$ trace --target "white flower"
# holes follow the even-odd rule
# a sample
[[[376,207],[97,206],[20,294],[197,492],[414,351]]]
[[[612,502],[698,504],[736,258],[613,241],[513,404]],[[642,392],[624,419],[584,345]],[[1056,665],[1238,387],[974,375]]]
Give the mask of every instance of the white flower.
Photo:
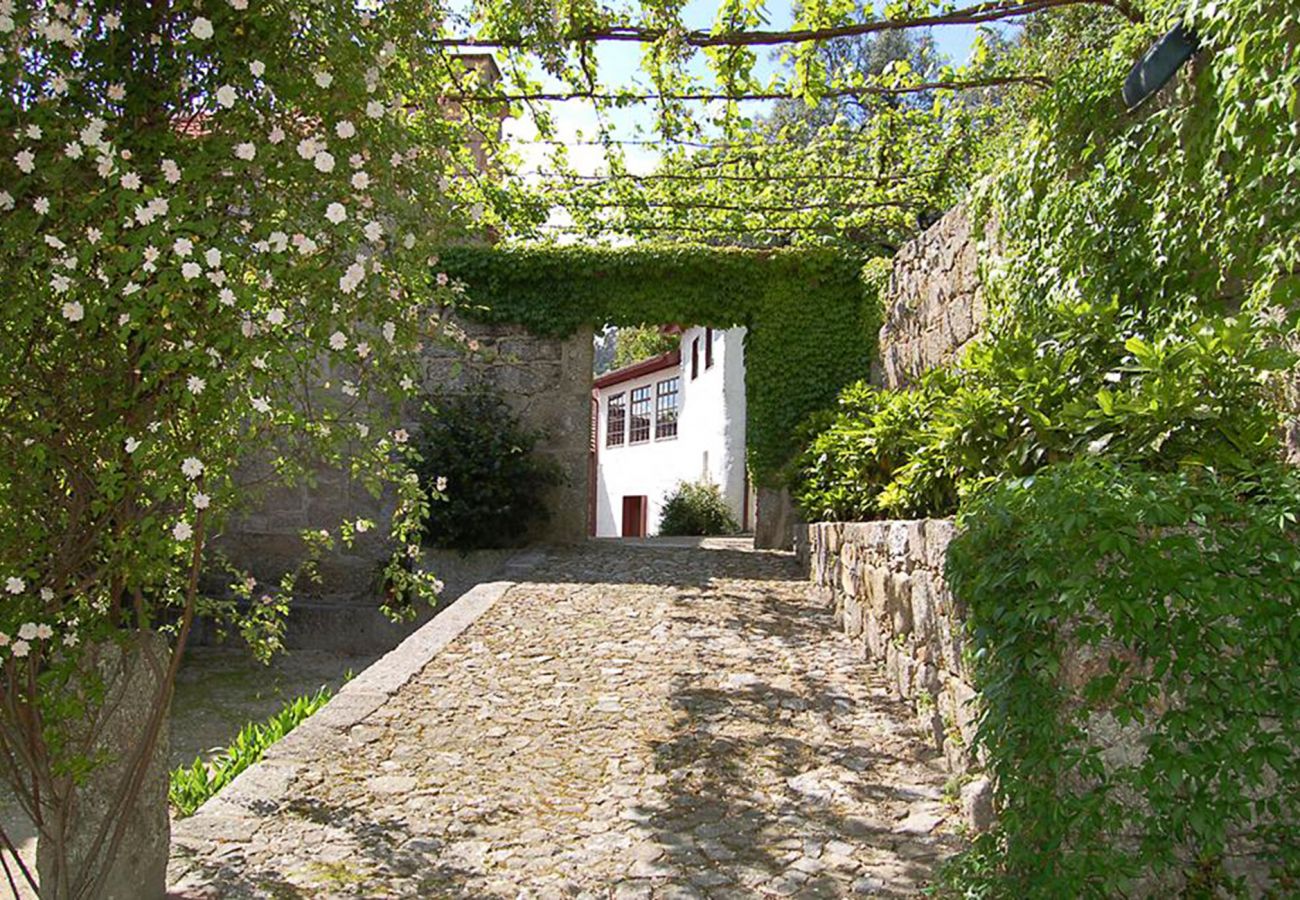
[[[172,535],[175,540],[180,541],[185,541],[190,539],[193,534],[193,530],[190,524],[184,521],[180,521],[172,528]]]
[[[192,394],[196,396],[202,393],[206,385],[205,380],[197,375],[191,375],[187,380],[187,388]]]
[[[356,133],[355,125],[350,120],[343,120],[336,124],[335,131],[339,138],[346,139],[353,137]]]
[[[339,279],[339,287],[346,294],[352,294],[364,278],[365,273],[363,265],[358,262],[354,262]]]
[[[85,234],[88,241],[92,244],[98,243],[101,239],[103,234],[102,230],[94,226],[90,226],[86,230]]]
[[[325,71],[321,71],[316,74],[314,78],[316,84],[322,88],[327,88],[332,84],[333,78],[332,74]]]
[[[251,142],[242,142],[234,146],[234,155],[241,160],[252,161],[256,155],[256,146]]]
[[[257,412],[265,414],[269,413],[271,409],[271,405],[267,399],[263,397],[257,397],[252,399],[251,403],[253,407]]]
[[[396,324],[390,321],[386,321],[382,327],[382,332],[384,339],[391,343],[394,340],[396,332]]]
[[[64,318],[70,322],[78,322],[84,320],[84,309],[81,303],[74,301],[64,302],[61,309],[61,313]]]
[[[139,190],[143,182],[137,173],[132,172],[128,172],[121,177],[120,182],[121,187],[128,190]]]
[[[45,196],[39,196],[34,199],[33,204],[33,208],[38,214],[43,215],[47,214],[50,209],[50,202]]]
[[[340,331],[336,331],[329,337],[329,344],[332,349],[337,351],[342,350],[347,346],[347,337]]]
[[[268,135],[268,140],[272,145],[277,145],[283,141],[285,137],[285,132],[280,126],[274,126]]]
[[[62,642],[66,647],[75,647],[79,642],[79,637],[75,633],[69,632],[63,637]]]
[[[204,17],[197,17],[192,24],[190,31],[192,35],[201,40],[206,40],[212,37],[214,33],[213,25],[210,20]]]
[[[372,221],[367,224],[363,230],[365,237],[372,242],[377,242],[381,240],[383,235],[383,229],[379,222]]]
[[[0,210],[8,211],[13,209],[15,205],[14,197],[7,191],[0,191]]]
[[[193,496],[193,503],[196,508],[201,510],[206,509],[210,506],[210,497],[206,493],[198,492]]]
[[[6,579],[5,588],[8,593],[14,595],[22,593],[26,586],[25,582],[21,577],[11,576]]]
[[[235,88],[231,85],[227,84],[219,87],[215,94],[217,102],[224,108],[232,108],[237,99],[237,94]]]
[[[315,154],[313,158],[314,167],[319,171],[323,173],[328,173],[333,171],[335,164],[335,159],[329,152],[322,150]]]
[[[27,622],[20,627],[18,633],[18,637],[23,640],[28,641],[35,640],[38,636],[38,626],[32,622]]]
[[[265,64],[260,60],[254,60],[249,63],[249,68],[252,75],[259,78],[265,73]]]
[[[53,601],[55,597],[55,594],[52,588],[47,586],[40,589],[40,596],[43,601],[48,602]]]
[[[233,306],[236,301],[236,295],[230,288],[226,287],[221,290],[219,296],[220,303],[225,306]]]
[[[347,217],[346,207],[342,203],[336,202],[332,202],[327,207],[325,214],[326,219],[334,224],[338,224],[344,221]]]
[[[303,138],[297,144],[296,151],[300,157],[305,160],[312,159],[320,149],[317,145],[317,142],[312,138]]]
[[[124,442],[124,449],[129,454],[133,454],[139,447],[141,442],[137,439],[133,437],[127,437]]]
[[[192,241],[188,238],[180,237],[175,240],[173,244],[173,251],[177,256],[186,257],[193,251],[194,245]]]
[[[352,187],[357,190],[364,190],[368,188],[370,184],[370,178],[368,174],[363,171],[358,171],[352,175],[351,180]]]
[[[9,645],[11,641],[10,636],[6,633],[0,631],[0,647],[4,647]]]
[[[372,350],[367,342],[359,342],[356,347],[356,354],[362,359],[366,359]]]
[[[29,174],[34,171],[35,165],[35,157],[32,151],[24,149],[18,152],[14,157],[14,161],[18,168],[23,172]]]
[[[13,643],[11,650],[14,657],[19,658],[24,658],[29,655],[30,645],[27,641],[19,640]]]
[[[64,155],[71,159],[80,159],[83,154],[83,149],[81,145],[74,141],[65,145],[64,150]]]
[[[393,432],[393,439],[398,444],[405,444],[409,438],[409,434],[405,429],[399,428]]]
[[[377,100],[372,100],[367,103],[366,110],[366,115],[373,119],[381,118],[384,114],[385,108],[383,103]]]
[[[182,265],[181,269],[183,277],[187,280],[191,280],[198,277],[202,272],[202,268],[197,262],[191,261],[187,261]]]
[[[211,268],[215,268],[220,266],[222,262],[222,254],[220,250],[216,248],[210,248],[204,252],[204,258],[207,265]]]
[[[269,324],[276,326],[282,325],[285,321],[285,311],[281,308],[273,308],[268,312],[266,317]]]
[[[126,93],[125,87],[122,83],[117,83],[109,86],[107,93],[108,98],[112,101],[119,102],[125,99]]]
[[[245,11],[248,7],[248,0],[228,0],[232,8],[238,11]]]
[[[199,459],[192,457],[187,457],[182,461],[181,468],[183,474],[192,481],[197,478],[204,472],[204,465]]]
[[[447,478],[444,476],[439,476],[436,481],[435,485],[437,492],[445,492],[447,487]]]
[[[59,238],[55,235],[47,234],[43,238],[46,245],[56,250],[63,250],[67,245]]]
[[[53,637],[54,632],[51,626],[45,623],[40,623],[36,629],[36,637],[41,640],[48,640]]]
[[[365,533],[372,527],[372,523],[368,520],[364,519],[358,519],[355,523],[355,529],[357,533]]]

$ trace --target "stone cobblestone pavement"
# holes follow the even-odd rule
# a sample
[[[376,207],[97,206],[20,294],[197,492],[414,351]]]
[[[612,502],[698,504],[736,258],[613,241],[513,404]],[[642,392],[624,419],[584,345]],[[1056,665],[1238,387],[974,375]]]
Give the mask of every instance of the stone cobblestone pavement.
[[[175,894],[187,897],[474,897],[680,898],[914,896],[960,842],[950,831],[942,765],[901,705],[891,700],[880,676],[858,657],[825,608],[815,606],[791,556],[741,550],[595,544],[551,555],[360,724],[296,750],[298,761],[258,766],[233,796],[176,825],[171,873]]]

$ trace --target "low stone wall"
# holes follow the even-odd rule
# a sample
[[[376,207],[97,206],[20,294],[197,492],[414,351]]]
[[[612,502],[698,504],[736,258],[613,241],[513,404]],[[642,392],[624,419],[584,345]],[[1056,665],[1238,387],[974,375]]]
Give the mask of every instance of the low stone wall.
[[[855,523],[814,523],[796,529],[796,550],[815,589],[827,605],[833,604],[837,621],[866,657],[882,665],[894,695],[912,702],[917,716],[954,775],[964,775],[975,766],[970,750],[976,723],[975,694],[964,657],[964,611],[948,589],[943,573],[945,556],[955,528],[949,518]],[[962,789],[962,802],[968,822],[976,829],[986,828],[992,817],[988,780],[978,777],[967,780]]]

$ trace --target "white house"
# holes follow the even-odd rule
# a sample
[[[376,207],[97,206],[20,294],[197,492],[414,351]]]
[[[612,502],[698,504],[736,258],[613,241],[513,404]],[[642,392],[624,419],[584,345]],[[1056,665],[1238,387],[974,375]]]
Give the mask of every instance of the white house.
[[[744,327],[721,330],[692,326],[682,331],[680,349],[604,374],[593,381],[594,534],[599,537],[640,537],[657,533],[664,502],[679,482],[707,480],[719,486],[737,522],[748,531],[752,523],[750,492],[745,461]]]

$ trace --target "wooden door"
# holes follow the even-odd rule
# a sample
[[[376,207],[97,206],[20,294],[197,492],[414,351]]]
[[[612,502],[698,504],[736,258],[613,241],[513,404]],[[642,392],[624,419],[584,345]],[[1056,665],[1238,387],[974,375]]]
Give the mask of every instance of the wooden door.
[[[646,537],[648,502],[647,496],[625,496],[623,500],[622,529],[622,537]]]

